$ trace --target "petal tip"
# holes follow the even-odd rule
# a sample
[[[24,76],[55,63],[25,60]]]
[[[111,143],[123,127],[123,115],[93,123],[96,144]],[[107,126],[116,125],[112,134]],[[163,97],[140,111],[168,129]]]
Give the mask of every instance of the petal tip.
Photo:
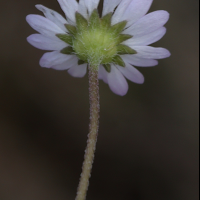
[[[122,97],[126,95],[128,91],[128,89],[123,91],[122,90],[118,91],[114,91],[111,89],[113,93],[115,93],[117,95]]]
[[[43,5],[39,4],[37,4],[34,6],[38,9],[41,9],[39,8]]]
[[[171,53],[168,49],[167,51],[167,57],[170,57],[171,55]]]
[[[127,94],[128,91],[126,91],[126,93],[118,94],[118,95],[123,97],[124,96]]]
[[[142,84],[140,85],[144,84],[145,80],[144,75],[138,83],[138,84]]]
[[[121,96],[125,96],[127,94],[128,90],[129,86],[128,88],[128,84],[126,81],[127,86],[124,88],[123,89],[121,88],[117,90],[115,87],[115,89],[111,87],[110,88],[114,94],[115,93],[117,95]]]
[[[29,23],[31,15],[32,14],[30,14],[25,17],[27,18],[25,18],[28,23]]]
[[[167,58],[171,56],[171,54],[169,50],[167,49],[162,49],[165,51],[163,55],[163,58]]]
[[[31,45],[32,35],[29,35],[26,39],[28,43],[30,43]]]
[[[41,17],[42,17],[42,16],[35,14],[30,14],[26,16],[26,20],[29,24],[33,24],[35,21],[36,20]]]
[[[170,13],[164,10],[163,11],[163,18],[165,19],[165,23],[167,23],[167,21],[168,21],[170,17]]]

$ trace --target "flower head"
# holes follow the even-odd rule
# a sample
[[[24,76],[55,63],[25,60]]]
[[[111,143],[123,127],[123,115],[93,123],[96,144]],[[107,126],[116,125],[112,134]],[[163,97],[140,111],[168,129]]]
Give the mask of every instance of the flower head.
[[[88,65],[99,67],[99,78],[109,85],[110,89],[115,93],[122,96],[126,94],[128,90],[128,84],[126,79],[139,84],[144,83],[144,76],[133,66],[142,67],[148,67],[158,65],[157,59],[165,58],[170,56],[169,51],[163,48],[156,48],[147,46],[161,39],[166,32],[165,24],[169,18],[168,12],[162,10],[153,12],[146,15],[151,5],[153,0],[104,0],[103,10],[100,15],[97,10],[100,0],[79,0],[79,3],[75,0],[58,0],[59,3],[67,18],[65,18],[56,12],[41,5],[36,5],[36,8],[43,12],[46,17],[31,14],[26,18],[31,27],[40,33],[31,35],[27,38],[28,42],[37,48],[44,50],[48,50],[52,51],[44,54],[40,60],[41,67],[52,68],[58,70],[68,70],[69,74],[75,77],[82,77],[86,74]]]

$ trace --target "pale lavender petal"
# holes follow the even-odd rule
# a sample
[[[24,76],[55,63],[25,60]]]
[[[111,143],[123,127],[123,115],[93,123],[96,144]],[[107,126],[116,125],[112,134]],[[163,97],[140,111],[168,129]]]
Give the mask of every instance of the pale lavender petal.
[[[122,0],[120,4],[118,6],[114,14],[113,15],[112,20],[111,22],[113,26],[115,24],[122,21],[122,17],[124,14],[126,10],[130,4],[132,0]]]
[[[53,66],[61,64],[68,60],[73,56],[71,55],[69,55],[63,54],[58,51],[54,51],[52,52],[48,52],[44,54],[40,60],[40,66],[42,67],[51,68]]]
[[[99,4],[99,1],[101,0],[85,0],[85,6],[87,7],[89,14],[90,15],[93,11],[95,8],[96,10]]]
[[[134,54],[138,57],[149,59],[161,59],[169,57],[171,55],[169,51],[167,49],[163,48],[157,48],[149,46],[134,46],[134,50],[138,51],[137,52],[137,54]]]
[[[65,18],[61,15],[55,11],[46,7],[42,5],[36,5],[36,8],[44,13],[45,17],[52,21],[53,22],[60,27],[63,31],[67,31],[66,27],[63,25],[68,23],[67,22]]]
[[[66,43],[60,40],[60,41],[49,38],[40,34],[33,34],[28,37],[27,36],[27,41],[32,45],[37,48],[43,50],[60,50],[68,46]]]
[[[160,28],[154,32],[150,33],[140,37],[138,36],[139,37],[134,37],[130,39],[125,41],[125,42],[122,43],[126,45],[127,45],[133,48],[135,46],[143,46],[151,44],[160,40],[166,33],[166,28],[164,27],[162,27]]]
[[[76,0],[58,0],[59,3],[61,7],[67,18],[68,19],[69,19],[72,24],[75,24],[76,20],[75,19],[75,12],[78,11],[78,4]]]
[[[104,0],[103,9],[102,16],[103,16],[109,13],[114,11],[114,10],[118,5],[121,1],[122,0]]]
[[[134,37],[141,36],[148,34],[157,30],[165,25],[169,18],[169,14],[167,11],[159,10],[161,11],[156,11],[148,14],[143,17],[131,26],[124,31],[123,33],[126,34],[130,34],[134,36]]]
[[[74,66],[69,69],[68,72],[71,76],[78,78],[80,78],[84,77],[87,71],[87,64],[78,65],[78,64]]]
[[[140,72],[134,67],[128,63],[127,62],[125,67],[117,66],[117,67],[124,76],[129,80],[138,84],[143,84],[144,82],[144,77],[141,72]]]
[[[54,23],[48,19],[44,17],[43,16],[30,14],[26,18],[27,21],[31,27],[43,35],[48,37],[52,37],[58,40],[59,40],[56,36],[56,34],[61,33],[65,33],[63,30]]]
[[[108,80],[107,75],[108,73],[102,65],[100,65],[99,68],[99,73],[98,71],[99,79],[101,79],[106,83],[108,84]]]
[[[130,55],[126,54],[128,55],[121,55],[121,57],[124,61],[125,62],[138,67],[150,67],[158,65],[158,61],[157,60],[149,59],[142,58],[135,56],[138,54],[134,55]]]
[[[51,68],[55,69],[56,70],[66,70],[77,65],[78,65],[78,60],[77,56],[72,55],[70,59],[66,61],[61,64],[52,66]]]
[[[87,12],[87,8],[85,4],[85,0],[79,0],[78,11],[79,13],[87,19],[89,18],[89,16]]]
[[[128,89],[128,84],[126,80],[119,70],[113,65],[111,65],[111,72],[107,74],[108,80],[108,84],[110,88],[114,93],[118,95],[123,96],[127,93]]]
[[[121,19],[122,20],[126,20],[128,21],[127,26],[127,27],[134,23],[142,17],[147,13],[153,1],[154,0],[132,0],[130,4],[125,11]]]

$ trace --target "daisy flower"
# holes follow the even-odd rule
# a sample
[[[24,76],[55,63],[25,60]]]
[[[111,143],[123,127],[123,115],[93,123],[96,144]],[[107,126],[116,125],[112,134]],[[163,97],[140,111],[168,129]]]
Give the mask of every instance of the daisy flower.
[[[144,81],[144,76],[134,67],[150,67],[158,64],[157,59],[162,59],[170,56],[169,51],[163,48],[156,48],[149,45],[159,40],[165,35],[166,31],[165,24],[169,18],[169,13],[162,10],[146,14],[151,6],[153,0],[104,0],[103,9],[102,13],[98,13],[97,9],[99,4],[99,0],[79,0],[79,3],[75,0],[57,0],[66,16],[65,18],[57,12],[42,5],[36,5],[36,8],[43,12],[45,17],[32,14],[28,15],[26,19],[30,26],[40,33],[30,35],[27,39],[30,44],[39,49],[51,51],[44,54],[40,60],[41,67],[52,68],[58,70],[67,70],[70,75],[74,77],[84,77],[87,71],[88,65],[98,66],[98,78],[103,80],[115,94],[123,96],[128,92],[128,86],[127,79],[141,85]]]
[[[40,60],[40,66],[60,70],[68,70],[68,73],[74,77],[84,77],[89,68],[89,84],[90,106],[90,127],[81,176],[77,192],[76,200],[85,200],[89,182],[97,139],[99,122],[99,88],[98,84],[100,79],[107,83],[112,91],[118,95],[124,96],[128,90],[128,84],[126,79],[139,84],[144,83],[144,76],[134,67],[150,67],[158,64],[158,59],[169,57],[170,55],[169,51],[163,48],[156,48],[147,46],[161,39],[166,32],[165,24],[169,18],[168,12],[162,10],[146,14],[151,6],[153,0],[104,0],[102,13],[98,13],[98,7],[100,0],[79,0],[79,3],[75,0],[58,0],[59,3],[67,18],[54,11],[42,5],[36,5],[36,8],[43,12],[45,17],[38,15],[28,15],[26,19],[32,28],[40,33],[31,35],[27,38],[28,42],[37,48],[50,51],[44,54]]]

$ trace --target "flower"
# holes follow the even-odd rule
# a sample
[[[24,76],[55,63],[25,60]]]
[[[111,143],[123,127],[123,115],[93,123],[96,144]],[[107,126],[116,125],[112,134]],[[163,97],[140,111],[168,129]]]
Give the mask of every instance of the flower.
[[[52,68],[58,70],[68,70],[68,73],[74,77],[82,77],[86,74],[88,65],[99,66],[99,78],[109,85],[110,89],[115,93],[122,96],[126,94],[128,90],[128,84],[126,79],[139,84],[144,83],[144,76],[133,66],[142,67],[150,67],[158,64],[158,59],[162,59],[170,56],[170,52],[166,49],[147,46],[159,40],[165,35],[166,31],[165,24],[169,18],[169,13],[162,10],[146,14],[151,6],[153,0],[104,0],[103,10],[100,16],[97,10],[100,0],[79,0],[79,3],[75,0],[58,0],[59,3],[67,18],[65,18],[56,12],[42,5],[36,5],[36,8],[43,12],[46,17],[31,14],[26,17],[27,21],[32,28],[39,32],[39,34],[32,34],[27,39],[30,44],[39,49],[52,51],[44,54],[40,60],[41,67]]]

